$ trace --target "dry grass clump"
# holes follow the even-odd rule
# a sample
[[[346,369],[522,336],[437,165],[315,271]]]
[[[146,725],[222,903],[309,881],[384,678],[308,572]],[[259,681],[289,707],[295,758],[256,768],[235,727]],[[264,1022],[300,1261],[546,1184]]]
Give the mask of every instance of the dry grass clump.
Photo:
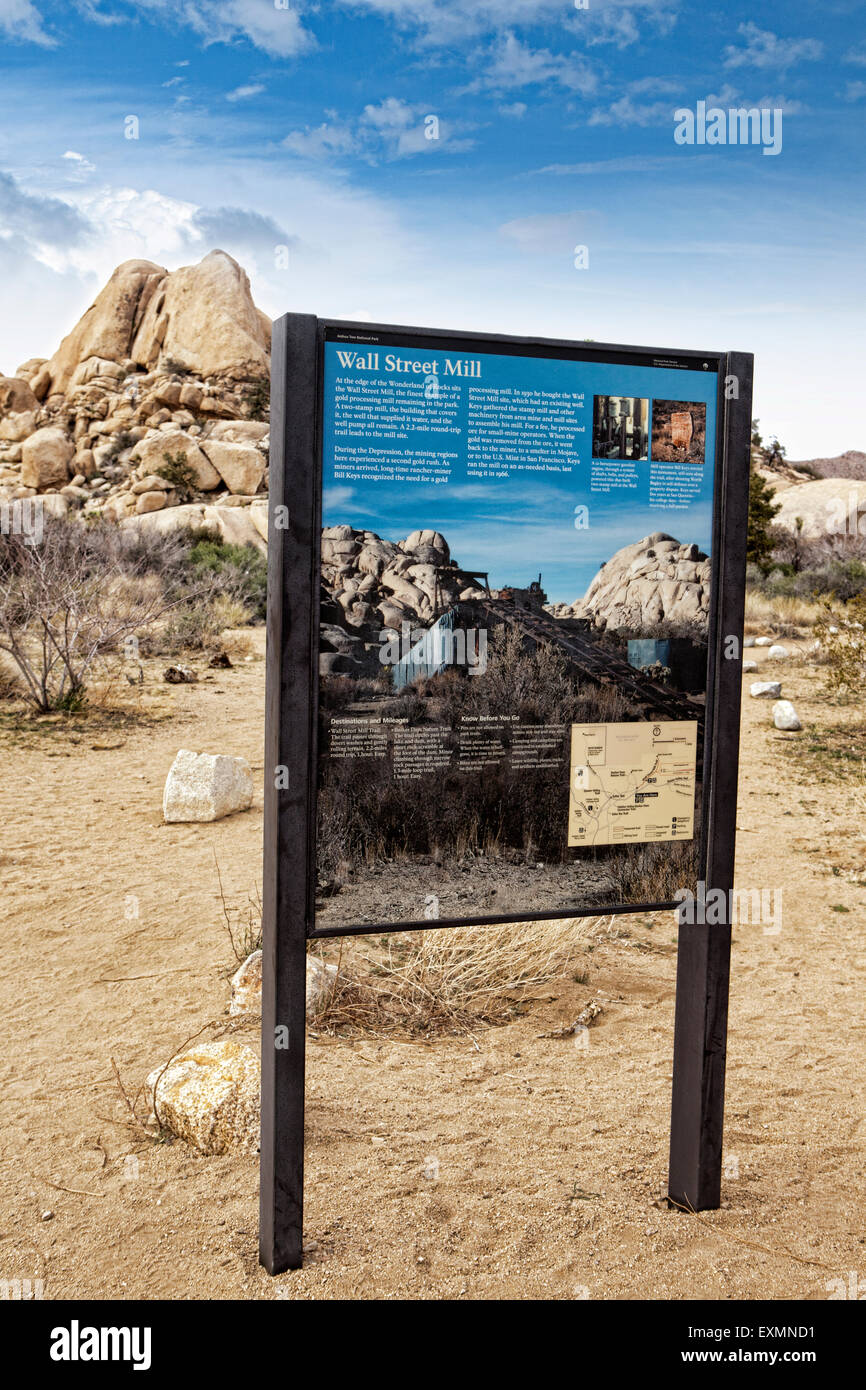
[[[224,653],[234,662],[244,661],[248,656],[255,656],[255,642],[251,632],[247,629],[228,626],[220,632],[215,648]]]
[[[811,629],[819,619],[823,608],[819,602],[800,596],[780,594],[770,595],[749,587],[746,592],[744,631],[748,634],[758,634],[768,631],[780,636],[794,636],[803,628]]]
[[[389,937],[382,957],[375,959],[358,952],[355,958],[367,967],[361,971],[354,961],[340,967],[337,986],[321,1009],[315,1025],[324,1031],[353,1030],[383,1034],[396,1032],[410,1035],[469,1031],[474,1025],[506,1022],[540,988],[566,972],[592,930],[605,919],[601,917],[542,921],[534,920],[502,925],[435,929]]]

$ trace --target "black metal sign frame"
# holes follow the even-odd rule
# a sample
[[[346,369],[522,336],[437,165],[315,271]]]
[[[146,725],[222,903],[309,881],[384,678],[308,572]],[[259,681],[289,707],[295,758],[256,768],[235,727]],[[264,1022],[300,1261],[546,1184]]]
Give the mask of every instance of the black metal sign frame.
[[[728,894],[733,885],[753,359],[746,353],[703,353],[367,324],[288,314],[276,321],[273,329],[270,452],[263,893],[262,1086],[260,1193],[260,1260],[272,1275],[302,1264],[306,978],[306,942],[316,938],[521,921],[526,913],[319,928],[315,922],[319,608],[322,468],[320,388],[325,337],[451,347],[469,345],[480,351],[635,363],[644,366],[692,366],[717,372],[718,387],[700,877],[707,887]],[[679,925],[669,1181],[670,1197],[696,1210],[719,1206],[731,924]],[[533,917],[552,918],[677,908],[675,902],[606,905],[576,904],[555,912],[532,912]]]

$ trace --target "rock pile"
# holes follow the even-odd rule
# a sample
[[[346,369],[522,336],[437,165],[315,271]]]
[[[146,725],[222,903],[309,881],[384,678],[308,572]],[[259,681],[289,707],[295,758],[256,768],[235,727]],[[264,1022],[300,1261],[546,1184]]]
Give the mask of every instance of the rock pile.
[[[266,419],[271,321],[253,304],[246,272],[225,252],[213,251],[197,265],[170,272],[148,261],[123,262],[51,359],[30,359],[10,378],[0,377],[0,502],[41,494],[55,514],[73,510],[114,519],[141,518],[200,498],[212,506],[243,505],[267,486],[268,423]]]
[[[582,599],[571,605],[557,604],[549,607],[554,616],[588,618],[598,630],[644,629],[663,623],[687,627],[704,626],[708,620],[710,595],[710,559],[694,544],[683,544],[665,533],[657,532],[619,550],[603,565]]]
[[[371,531],[353,529],[350,525],[337,525],[322,530],[321,674],[360,674],[371,667],[375,671],[382,629],[401,631],[405,621],[413,628],[429,626],[436,615],[458,601],[484,597],[484,589],[451,558],[448,543],[438,531],[418,529],[399,542],[386,541]]]

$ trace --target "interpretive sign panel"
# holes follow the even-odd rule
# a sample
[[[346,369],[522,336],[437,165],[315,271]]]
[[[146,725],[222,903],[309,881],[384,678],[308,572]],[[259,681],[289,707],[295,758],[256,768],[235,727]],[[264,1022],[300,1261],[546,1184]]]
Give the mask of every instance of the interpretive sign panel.
[[[328,321],[288,314],[273,326],[264,889],[262,1259],[271,1270],[300,1263],[305,950],[309,939],[673,907],[702,883],[726,890],[732,885],[752,361],[747,355],[660,350]],[[671,1188],[696,1206],[715,1204],[720,1160],[729,931],[696,926],[680,944],[674,1107]]]
[[[601,907],[666,902],[701,878],[709,636],[713,602],[712,534],[721,386],[719,355],[644,354],[574,345],[494,344],[341,326],[323,329],[320,371],[322,529],[318,707],[316,930],[514,915],[550,916]],[[582,815],[574,750],[588,725],[610,744],[609,762],[587,784],[604,795]],[[631,747],[638,759],[633,769],[613,766]],[[653,784],[654,740],[658,741],[660,782]]]

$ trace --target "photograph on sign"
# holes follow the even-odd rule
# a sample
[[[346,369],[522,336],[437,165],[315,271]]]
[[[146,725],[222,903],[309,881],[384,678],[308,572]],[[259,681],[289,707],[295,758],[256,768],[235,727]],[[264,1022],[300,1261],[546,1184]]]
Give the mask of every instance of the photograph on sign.
[[[664,902],[699,879],[720,361],[564,346],[425,337],[329,327],[322,335],[319,385],[322,509],[319,633],[316,929],[336,930],[366,924],[556,915],[573,909]]]

